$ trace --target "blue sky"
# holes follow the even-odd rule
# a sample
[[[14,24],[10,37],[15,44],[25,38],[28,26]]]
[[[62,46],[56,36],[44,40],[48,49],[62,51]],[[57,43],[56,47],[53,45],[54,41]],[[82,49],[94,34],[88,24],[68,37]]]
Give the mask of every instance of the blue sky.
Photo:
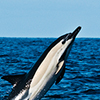
[[[99,37],[100,39],[100,0],[0,0],[0,37],[57,37],[65,33],[71,32],[78,26],[82,26],[82,30],[81,31],[77,37]]]

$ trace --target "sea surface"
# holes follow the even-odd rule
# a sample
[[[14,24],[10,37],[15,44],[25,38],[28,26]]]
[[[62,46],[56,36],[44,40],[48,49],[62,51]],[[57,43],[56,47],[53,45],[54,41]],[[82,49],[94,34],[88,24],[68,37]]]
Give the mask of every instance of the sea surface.
[[[76,38],[71,50],[68,58],[66,61],[66,70],[63,79],[56,85],[54,84],[42,99],[43,100],[100,100],[100,38]],[[8,96],[12,88],[12,85],[8,82],[4,80],[1,79],[2,76],[5,75],[9,75],[21,73],[26,72],[28,72],[33,65],[34,67],[35,62],[38,60],[41,55],[45,50],[56,38],[0,38],[0,95],[0,100],[4,100],[5,96]]]

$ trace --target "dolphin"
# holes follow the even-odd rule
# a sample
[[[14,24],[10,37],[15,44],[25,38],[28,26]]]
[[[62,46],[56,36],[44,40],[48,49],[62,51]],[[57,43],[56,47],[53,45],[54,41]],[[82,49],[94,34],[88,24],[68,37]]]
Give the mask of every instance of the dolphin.
[[[26,73],[18,75],[11,75],[3,76],[2,79],[6,80],[12,84],[13,86],[12,90],[7,98],[7,100],[40,100],[46,93],[54,83],[57,84],[58,84],[63,77],[63,76],[65,72],[65,62],[68,56],[74,41],[76,36],[81,29],[81,27],[79,26],[71,33],[66,34],[61,36],[52,43],[44,52],[35,64],[30,70],[28,73]]]

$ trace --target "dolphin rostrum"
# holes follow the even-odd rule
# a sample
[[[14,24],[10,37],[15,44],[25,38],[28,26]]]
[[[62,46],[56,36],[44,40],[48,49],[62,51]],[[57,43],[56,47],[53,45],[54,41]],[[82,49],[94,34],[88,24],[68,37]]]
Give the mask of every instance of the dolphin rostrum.
[[[40,100],[46,93],[53,84],[55,82],[56,84],[60,82],[60,81],[63,77],[65,70],[65,62],[68,56],[75,38],[79,31],[80,31],[81,27],[79,27],[81,26],[77,27],[73,33],[69,33],[64,35],[60,37],[56,40],[48,47],[35,64],[28,73],[21,75],[13,75],[3,76],[2,79],[9,81],[13,86],[13,88],[8,97],[7,96],[7,100]]]

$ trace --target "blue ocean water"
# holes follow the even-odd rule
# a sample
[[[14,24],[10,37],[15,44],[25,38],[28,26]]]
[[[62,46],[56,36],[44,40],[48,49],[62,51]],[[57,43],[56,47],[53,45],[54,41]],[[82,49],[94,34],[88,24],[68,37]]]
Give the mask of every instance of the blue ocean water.
[[[67,60],[66,61],[66,70],[63,78],[60,83],[59,83],[56,85],[54,84],[42,99],[43,100],[100,100],[100,38],[76,38],[71,51]],[[2,76],[5,75],[27,72],[28,72],[48,46],[56,39],[54,38],[0,38],[0,100],[4,100],[4,97],[8,95],[12,88],[11,84],[6,81],[1,79]]]

